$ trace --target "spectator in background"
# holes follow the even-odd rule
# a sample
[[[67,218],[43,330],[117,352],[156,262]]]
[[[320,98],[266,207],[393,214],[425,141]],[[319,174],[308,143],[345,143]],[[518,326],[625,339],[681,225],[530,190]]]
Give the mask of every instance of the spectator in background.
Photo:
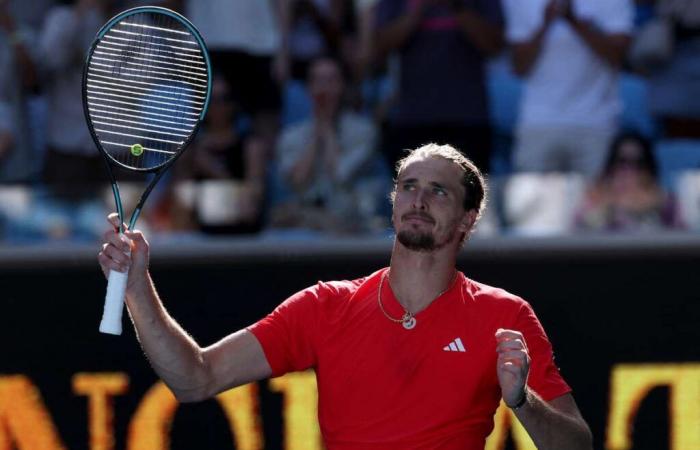
[[[508,40],[512,47],[512,61],[516,73],[524,77],[524,92],[519,113],[513,161],[515,170],[540,172],[551,171],[575,171],[593,179],[600,173],[611,141],[616,132],[621,106],[618,91],[618,75],[630,41],[633,16],[632,0],[504,0]]]
[[[275,207],[271,213],[271,227],[276,228],[310,228],[316,230],[333,232],[354,231],[358,221],[365,221],[366,217],[358,217],[361,213],[355,195],[359,193],[363,175],[374,159],[377,133],[372,122],[344,108],[343,97],[346,77],[338,61],[327,56],[313,61],[309,71],[308,89],[312,99],[313,113],[311,119],[291,126],[282,132],[277,147],[277,159],[280,180],[287,188],[290,194],[288,199]]]
[[[576,229],[587,231],[605,231],[628,232],[655,231],[666,228],[679,228],[681,223],[674,199],[662,189],[657,180],[657,167],[650,141],[640,135],[634,134],[621,134],[612,143],[602,174],[589,189],[575,219]]]
[[[202,189],[195,188],[195,195],[193,216],[200,229],[207,233],[251,233],[259,231],[261,226],[267,160],[264,145],[258,137],[247,132],[242,132],[236,127],[238,107],[233,98],[230,86],[224,77],[219,74],[214,74],[210,104],[205,120],[189,150],[183,154],[182,159],[175,168],[177,179],[191,179],[198,183]],[[211,206],[219,211],[214,224],[208,221],[208,210]],[[221,204],[216,205],[204,204],[217,199]],[[229,214],[223,214],[227,210]]]
[[[78,0],[69,4],[53,7],[48,13],[39,41],[39,56],[38,61],[43,77],[43,84],[48,104],[47,152],[43,174],[44,181],[60,196],[95,196],[94,187],[106,181],[104,162],[95,146],[85,122],[81,91],[84,61],[88,50],[97,32],[113,13],[111,0]]]
[[[34,46],[35,36],[29,28],[17,22],[11,11],[8,0],[0,0],[0,183],[15,183],[32,181],[38,173],[39,167],[32,143],[27,105],[29,95],[38,89],[37,71],[31,50]]]
[[[391,114],[384,138],[383,148],[392,166],[401,156],[405,149],[414,148],[429,142],[446,142],[463,151],[481,170],[488,171],[491,142],[485,72],[486,57],[497,54],[502,49],[502,15],[499,1],[489,0],[381,0],[377,6],[376,43],[378,52],[383,56],[395,51],[399,54],[400,68],[397,106]]]
[[[280,89],[275,76],[281,81],[285,76],[280,69],[275,71],[275,60],[281,50],[281,39],[280,24],[286,22],[290,4],[289,0],[187,0],[185,8],[186,16],[199,28],[207,44],[214,69],[222,73],[232,90],[232,96],[243,112],[251,119],[254,133],[262,138],[269,151],[273,147],[278,130],[281,101]]]
[[[373,42],[374,32],[374,25],[376,21],[376,8],[379,0],[354,0],[357,34],[357,46],[355,56],[354,76],[359,79],[363,79],[373,64],[375,50]]]
[[[47,12],[50,8],[59,3],[65,3],[65,0],[33,0],[29,1],[25,0],[4,0],[8,6],[9,10],[16,21],[26,27],[34,33],[37,33],[43,25]]]
[[[670,23],[673,35],[673,52],[666,64],[650,74],[650,105],[653,115],[659,119],[665,138],[700,138],[700,0],[656,0],[656,15]]]
[[[285,17],[286,21],[282,25],[282,43],[281,54],[282,74],[297,80],[306,81],[308,68],[312,60],[320,56],[330,54],[339,55],[342,36],[342,24],[345,0],[290,0],[289,13]]]
[[[394,55],[389,58],[380,58],[374,41],[378,0],[354,0],[355,29],[354,44],[352,55],[349,59],[353,77],[355,93],[354,103],[356,109],[372,115],[376,123],[383,124],[387,122],[388,113],[394,102],[395,90],[393,77],[389,74],[391,65],[396,59]],[[393,66],[399,67],[394,63]]]

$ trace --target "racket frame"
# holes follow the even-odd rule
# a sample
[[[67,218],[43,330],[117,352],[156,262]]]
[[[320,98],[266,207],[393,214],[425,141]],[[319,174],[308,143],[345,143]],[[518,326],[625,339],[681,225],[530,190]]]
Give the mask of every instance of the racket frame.
[[[155,173],[142,194],[129,220],[128,228],[132,231],[148,196],[167,170],[179,157],[187,147],[196,134],[207,111],[210,101],[212,85],[211,81],[212,73],[211,63],[206,45],[201,35],[194,25],[186,18],[180,14],[167,8],[152,6],[130,8],[118,14],[109,20],[98,32],[88,52],[83,69],[82,86],[82,97],[84,113],[89,131],[99,151],[104,156],[120,223],[120,233],[124,232],[123,226],[125,222],[125,218],[117,181],[112,169],[112,163],[129,171],[145,173]],[[208,78],[204,104],[192,131],[173,157],[161,164],[150,168],[136,168],[125,165],[112,157],[103,147],[95,131],[90,115],[87,94],[87,86],[89,66],[93,53],[106,33],[125,18],[129,16],[143,13],[155,13],[167,15],[179,22],[189,30],[202,49],[202,55],[205,61]]]
[[[114,174],[112,163],[129,171],[154,174],[141,196],[129,220],[128,229],[133,230],[146,200],[155,186],[167,170],[178,158],[190,143],[196,134],[208,109],[211,96],[212,84],[212,69],[207,47],[200,33],[189,20],[180,14],[166,8],[151,6],[145,6],[128,9],[118,14],[108,21],[98,32],[90,47],[83,67],[82,88],[83,109],[90,134],[98,150],[104,158],[120,223],[118,230],[120,234],[124,232],[125,217],[118,184]],[[121,163],[106,151],[100,141],[94,128],[89,108],[87,88],[88,82],[88,74],[92,57],[97,47],[107,32],[124,19],[134,14],[153,13],[169,16],[186,28],[199,44],[206,68],[207,80],[204,102],[191,131],[172,157],[160,164],[153,167],[143,168],[132,167]],[[122,316],[128,273],[110,271],[108,278],[107,290],[104,310],[99,329],[102,333],[120,335],[122,331]]]

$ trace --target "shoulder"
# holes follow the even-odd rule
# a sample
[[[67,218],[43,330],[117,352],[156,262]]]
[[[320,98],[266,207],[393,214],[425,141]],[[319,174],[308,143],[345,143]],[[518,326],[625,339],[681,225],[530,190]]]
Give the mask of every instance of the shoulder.
[[[359,279],[349,280],[321,281],[315,286],[323,295],[331,299],[346,299],[353,295],[365,281],[368,277],[357,278]]]
[[[360,298],[367,292],[372,292],[376,291],[382,271],[381,270],[370,275],[350,280],[326,281],[319,281],[315,288],[318,294],[318,298],[321,304],[325,304],[330,307],[345,305],[353,301],[353,299]]]
[[[525,2],[518,0],[502,0],[503,12],[506,19],[506,32],[508,40],[515,42],[525,41],[530,39],[537,28],[541,26],[545,9],[547,4],[547,0],[532,0]]]
[[[612,33],[631,33],[634,23],[634,4],[632,0],[597,0],[593,1],[582,2],[578,6],[579,13],[584,17],[588,16],[593,20],[607,32]]]
[[[516,317],[523,308],[530,309],[530,305],[521,297],[501,288],[492,286],[469,279],[465,277],[464,289],[467,295],[466,299],[471,299],[478,308],[485,312],[489,312],[494,315]]]
[[[366,285],[370,276],[349,280],[319,281],[315,284],[308,287],[298,292],[287,300],[288,302],[307,301],[311,301],[316,303],[320,306],[344,303],[351,299],[360,289]]]
[[[518,307],[528,303],[520,297],[502,288],[496,287],[470,279],[465,277],[466,281],[465,288],[477,303],[497,304]]]

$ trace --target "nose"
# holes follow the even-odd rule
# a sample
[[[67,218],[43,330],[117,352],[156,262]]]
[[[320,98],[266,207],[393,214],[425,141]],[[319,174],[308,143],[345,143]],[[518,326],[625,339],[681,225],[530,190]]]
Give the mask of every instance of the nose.
[[[427,206],[427,197],[425,191],[422,189],[416,189],[413,199],[412,205],[414,209],[421,210],[425,210]]]

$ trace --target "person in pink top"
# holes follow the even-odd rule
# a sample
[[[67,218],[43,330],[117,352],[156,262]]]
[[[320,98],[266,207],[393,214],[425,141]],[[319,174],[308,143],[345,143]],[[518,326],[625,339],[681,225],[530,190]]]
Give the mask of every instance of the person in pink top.
[[[528,302],[503,290],[475,282],[456,269],[456,258],[479,218],[485,199],[485,182],[478,168],[452,146],[428,144],[413,151],[397,165],[397,179],[392,196],[396,236],[390,266],[358,280],[321,282],[290,297],[265,318],[202,349],[168,314],[148,273],[148,244],[140,231],[128,231],[122,239],[114,228],[107,232],[99,260],[103,270],[129,270],[127,304],[141,343],[152,365],[180,401],[200,401],[232,387],[287,372],[314,368],[319,390],[319,423],[328,450],[361,449],[481,449],[493,427],[493,416],[501,400],[512,409],[540,449],[592,449],[592,436],[553,360],[552,346]],[[116,228],[119,220],[112,214],[109,223]]]

